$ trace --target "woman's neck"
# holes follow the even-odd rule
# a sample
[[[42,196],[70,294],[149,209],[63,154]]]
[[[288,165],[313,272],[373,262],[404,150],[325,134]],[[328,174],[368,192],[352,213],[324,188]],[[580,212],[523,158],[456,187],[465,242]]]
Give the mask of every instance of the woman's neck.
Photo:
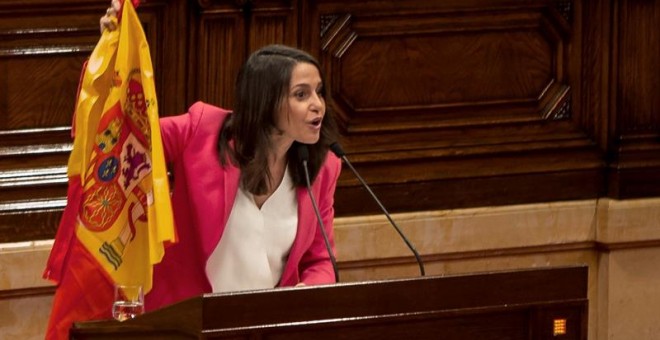
[[[268,179],[268,187],[267,192],[262,195],[254,195],[254,200],[256,205],[260,209],[267,199],[275,192],[282,182],[285,174],[288,161],[287,160],[287,148],[284,152],[275,150],[270,153],[268,157],[268,164],[270,176]]]
[[[255,195],[254,197],[256,205],[260,208],[263,204],[279,186],[283,180],[288,162],[288,151],[294,141],[288,141],[284,136],[273,135],[271,141],[271,148],[268,153],[268,169],[270,176],[268,179],[268,185],[267,192],[262,195]]]
[[[269,167],[271,170],[275,167],[279,167],[283,164],[286,165],[288,156],[288,149],[293,145],[293,140],[277,134],[273,134],[271,137],[271,149],[269,153],[268,160]]]

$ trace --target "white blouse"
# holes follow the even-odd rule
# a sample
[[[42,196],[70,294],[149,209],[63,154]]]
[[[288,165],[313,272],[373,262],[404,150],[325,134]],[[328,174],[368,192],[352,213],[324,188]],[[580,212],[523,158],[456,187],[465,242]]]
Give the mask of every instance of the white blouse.
[[[264,203],[260,210],[256,204],[252,194],[239,187],[232,210],[222,237],[207,261],[206,272],[214,292],[222,292],[272,288],[276,286],[280,279],[296,234],[298,221],[296,192],[287,169],[282,181],[276,190]]]

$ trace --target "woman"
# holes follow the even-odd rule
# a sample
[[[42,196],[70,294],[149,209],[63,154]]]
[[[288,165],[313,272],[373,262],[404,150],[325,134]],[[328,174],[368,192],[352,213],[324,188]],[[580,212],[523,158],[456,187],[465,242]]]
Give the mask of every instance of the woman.
[[[161,129],[166,159],[174,175],[172,201],[179,242],[167,248],[164,258],[154,269],[153,288],[145,299],[146,310],[151,310],[203,293],[313,284],[332,283],[335,279],[332,266],[306,186],[305,178],[296,149],[299,144],[305,144],[309,151],[309,168],[313,194],[317,202],[330,243],[333,249],[334,193],[342,162],[326,148],[336,138],[336,127],[326,109],[324,81],[317,61],[306,52],[280,45],[271,45],[254,52],[241,69],[236,84],[234,112],[230,112],[201,102],[194,104],[187,114],[161,119]],[[119,8],[114,3],[100,23],[102,28],[115,29],[109,23]]]

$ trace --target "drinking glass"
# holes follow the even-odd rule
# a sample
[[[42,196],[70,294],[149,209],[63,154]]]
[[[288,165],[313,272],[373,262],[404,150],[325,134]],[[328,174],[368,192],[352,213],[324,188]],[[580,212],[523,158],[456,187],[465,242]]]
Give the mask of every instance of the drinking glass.
[[[126,285],[116,284],[114,291],[114,301],[112,309],[113,318],[119,321],[122,321],[133,318],[144,313],[144,298],[142,286],[138,285]]]

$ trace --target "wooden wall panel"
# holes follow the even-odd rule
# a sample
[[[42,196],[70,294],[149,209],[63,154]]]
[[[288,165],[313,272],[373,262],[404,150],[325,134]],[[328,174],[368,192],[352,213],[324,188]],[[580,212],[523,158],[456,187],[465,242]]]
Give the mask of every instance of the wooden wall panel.
[[[240,66],[244,59],[244,42],[239,38],[243,32],[243,21],[238,13],[204,15],[200,27],[199,44],[203,53],[199,54],[196,72],[197,77],[191,80],[191,85],[198,89],[197,99],[225,107],[232,107],[233,87],[227,84],[233,84]]]
[[[28,1],[23,3],[11,2],[0,2],[0,242],[46,239],[54,235],[65,202],[66,186],[66,163],[71,146],[70,129],[71,119],[74,108],[76,91],[82,63],[91,52],[99,36],[97,25],[84,24],[94,17],[84,2],[79,4],[79,12],[75,13],[71,7],[60,8],[44,1]]]
[[[268,43],[281,43],[298,46],[318,57],[325,70],[331,98],[342,127],[342,143],[350,159],[392,212],[592,198],[606,196],[618,198],[658,196],[660,189],[660,76],[657,62],[660,58],[660,0],[448,0],[366,1],[339,0],[148,0],[138,9],[151,49],[161,116],[178,114],[198,99],[231,109],[234,84],[238,69],[250,52]],[[108,6],[109,0],[0,0],[0,242],[53,238],[66,192],[66,163],[71,144],[69,128],[81,64],[98,40],[98,20]],[[337,188],[336,209],[338,216],[380,213],[346,167]]]
[[[190,88],[193,89],[190,101],[200,100],[227,108],[233,107],[234,84],[240,67],[251,52],[267,44],[277,43],[295,46],[297,42],[297,20],[295,8],[290,0],[261,0],[253,1],[231,0],[207,0],[198,2],[199,7],[194,9],[193,17],[199,21],[198,30],[191,32],[190,39],[191,43],[190,56],[193,67],[191,73],[195,75],[190,81]]]
[[[332,76],[334,101],[346,111],[343,115],[349,133],[371,124],[371,130],[382,130],[392,123],[394,129],[404,123],[406,127],[444,126],[496,120],[525,121],[555,114],[551,111],[557,107],[556,97],[568,91],[564,73],[565,61],[562,51],[565,47],[552,28],[541,27],[543,18],[538,13],[500,14],[465,13],[461,21],[457,22],[455,12],[406,15],[392,15],[388,17],[346,17],[338,20],[336,29],[330,28],[329,38],[324,43],[324,51],[330,59],[327,69]]]
[[[660,94],[660,24],[660,1],[645,1],[623,0],[614,2],[612,23],[615,48],[612,55],[613,71],[611,82],[611,93],[613,116],[610,144],[613,159],[610,176],[610,195],[617,198],[643,197],[660,194]]]
[[[396,211],[455,208],[474,205],[503,204],[596,197],[601,194],[603,161],[595,144],[573,115],[572,92],[577,83],[572,80],[575,59],[569,51],[580,46],[573,41],[572,12],[551,1],[521,2],[495,1],[467,4],[435,2],[431,8],[399,8],[395,11],[376,4],[371,9],[364,3],[353,12],[345,1],[320,1],[317,7],[310,8],[313,17],[321,17],[321,38],[318,52],[328,73],[334,102],[344,130],[343,143],[355,165],[384,198],[385,205]],[[375,212],[374,207],[353,204],[368,199],[351,173],[344,172],[340,179],[337,211],[348,215]]]
[[[6,242],[48,239],[54,237],[66,199],[67,180],[66,167],[72,141],[70,128],[75,107],[76,93],[83,63],[91,53],[100,36],[98,22],[110,1],[81,0],[56,2],[41,0],[16,1],[0,0],[0,243]],[[185,21],[185,11],[177,15],[177,10],[186,7],[184,1],[166,8],[168,1],[153,0],[139,9],[151,49],[156,70],[169,69],[156,78],[159,99],[163,114],[183,111],[185,97],[173,94],[186,87],[183,81],[185,66],[181,58],[185,45],[178,45],[177,30],[165,30],[164,19],[179,23]],[[169,50],[182,52],[164,53]]]
[[[154,70],[159,109],[159,113],[163,116],[178,114],[185,111],[191,103],[187,94],[189,71],[188,65],[189,61],[188,57],[190,45],[188,40],[191,22],[189,16],[191,4],[187,1],[155,0],[143,1],[137,10],[149,44]],[[107,1],[98,1],[101,5],[106,6]]]
[[[298,17],[297,6],[293,6],[295,1],[287,0],[272,0],[266,1],[262,0],[252,1],[251,14],[248,21],[250,21],[248,46],[250,53],[265,45],[275,43],[296,46],[298,39]]]

